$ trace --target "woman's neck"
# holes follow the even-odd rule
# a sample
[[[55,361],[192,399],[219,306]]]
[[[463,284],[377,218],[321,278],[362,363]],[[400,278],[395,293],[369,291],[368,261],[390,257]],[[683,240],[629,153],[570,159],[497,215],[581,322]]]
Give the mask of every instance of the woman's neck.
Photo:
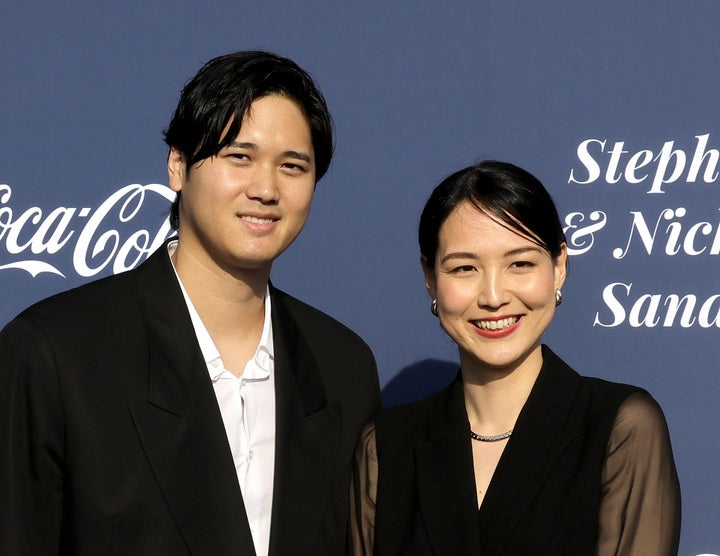
[[[518,416],[528,398],[542,367],[542,356],[540,344],[523,361],[509,369],[488,368],[477,364],[477,360],[462,361],[462,372],[466,410],[472,431],[482,435],[497,435],[513,429]]]

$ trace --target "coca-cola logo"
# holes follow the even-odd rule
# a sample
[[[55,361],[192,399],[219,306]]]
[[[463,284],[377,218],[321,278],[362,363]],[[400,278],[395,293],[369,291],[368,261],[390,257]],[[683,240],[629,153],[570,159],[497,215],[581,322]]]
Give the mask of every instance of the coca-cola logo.
[[[62,250],[72,250],[72,266],[79,276],[92,277],[109,268],[116,274],[135,267],[159,246],[173,232],[168,219],[162,220],[157,230],[138,229],[136,220],[150,203],[149,197],[166,204],[174,199],[175,193],[166,186],[159,184],[131,184],[118,189],[95,208],[57,207],[50,209],[33,206],[21,211],[14,211],[11,205],[13,189],[7,184],[0,184],[0,246],[11,261],[6,263],[0,258],[0,271],[14,269],[24,271],[35,277],[46,272],[64,277],[69,273],[47,260]]]

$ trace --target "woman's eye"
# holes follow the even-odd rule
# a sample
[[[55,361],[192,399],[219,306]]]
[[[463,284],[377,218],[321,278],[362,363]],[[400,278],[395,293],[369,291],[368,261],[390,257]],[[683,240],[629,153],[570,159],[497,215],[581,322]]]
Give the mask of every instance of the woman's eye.
[[[533,263],[529,261],[516,261],[511,264],[512,269],[513,268],[526,268],[534,266],[534,263]]]
[[[451,272],[456,273],[463,273],[470,272],[474,271],[474,267],[470,265],[462,265],[457,267],[453,268]]]

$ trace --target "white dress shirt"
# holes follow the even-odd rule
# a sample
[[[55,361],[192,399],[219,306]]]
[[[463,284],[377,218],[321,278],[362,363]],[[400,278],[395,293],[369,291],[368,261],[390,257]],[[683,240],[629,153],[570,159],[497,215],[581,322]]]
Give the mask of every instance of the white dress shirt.
[[[260,342],[252,359],[248,361],[241,376],[237,377],[224,366],[222,358],[176,272],[177,278],[183,293],[216,396],[224,424],[246,510],[257,556],[267,556],[269,547],[270,523],[273,496],[275,431],[274,352],[271,318],[271,301],[268,287],[265,292],[263,329]],[[177,241],[168,244],[168,252],[171,257],[177,246]]]

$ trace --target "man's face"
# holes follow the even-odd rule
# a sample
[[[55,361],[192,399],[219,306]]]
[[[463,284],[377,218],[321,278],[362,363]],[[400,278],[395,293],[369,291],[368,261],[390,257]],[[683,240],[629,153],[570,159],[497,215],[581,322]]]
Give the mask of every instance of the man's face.
[[[175,149],[171,150],[168,164],[171,189],[182,193],[179,210],[180,220],[179,232],[182,249],[191,254],[202,264],[232,273],[258,269],[269,270],[272,263],[296,238],[308,218],[315,185],[315,159],[310,130],[305,117],[297,105],[286,97],[274,94],[257,99],[252,103],[235,140],[216,155],[198,162],[187,173],[183,158]]]

